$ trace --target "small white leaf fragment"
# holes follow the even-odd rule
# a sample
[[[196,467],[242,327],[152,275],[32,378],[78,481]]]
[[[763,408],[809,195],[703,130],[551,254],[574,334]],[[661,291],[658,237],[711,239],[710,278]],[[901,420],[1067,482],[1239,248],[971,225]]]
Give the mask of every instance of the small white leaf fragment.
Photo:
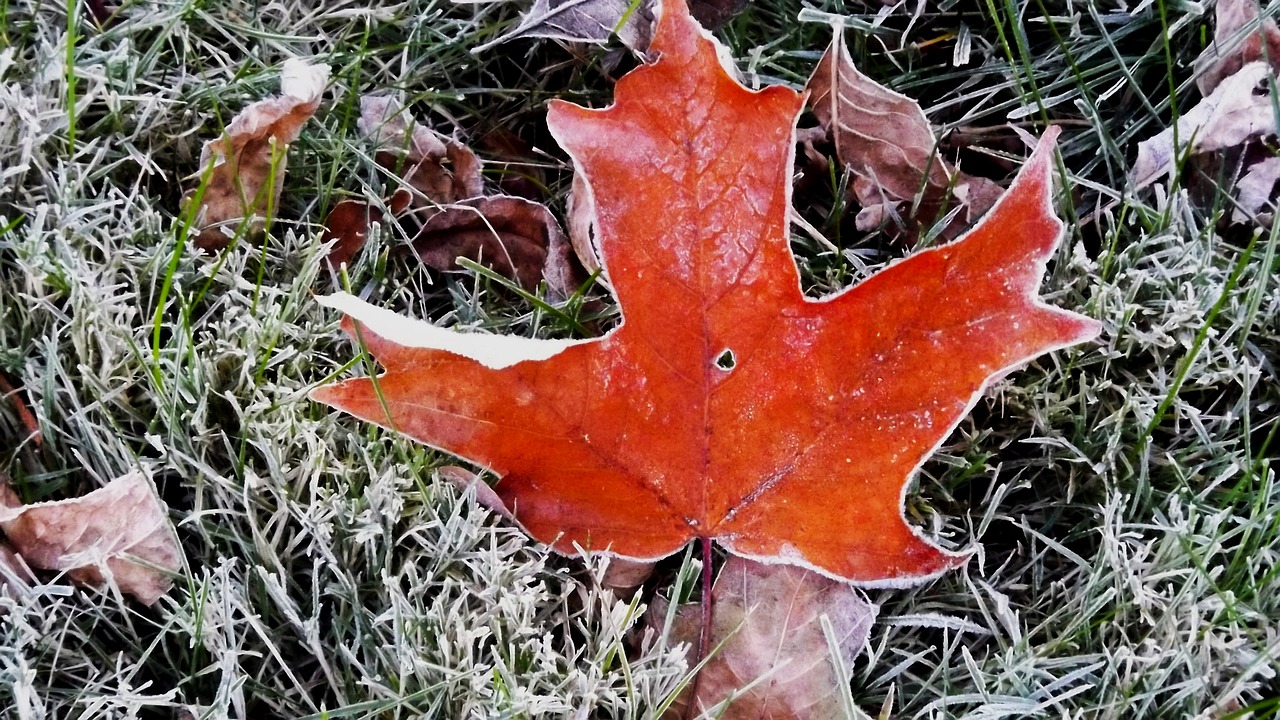
[[[514,39],[529,37],[557,39],[575,42],[604,44],[616,31],[622,43],[631,49],[641,51],[647,47],[651,38],[654,16],[650,2],[633,3],[629,0],[535,0],[532,6],[525,12],[516,28],[475,49],[480,52]]]
[[[79,498],[24,505],[8,484],[0,484],[0,527],[9,545],[28,566],[37,569],[64,571],[76,583],[97,587],[113,581],[121,591],[150,606],[172,585],[171,574],[181,569],[181,556],[168,515],[168,509],[158,497],[152,481],[140,471],[114,479],[103,487]]]
[[[595,341],[590,339],[573,340],[534,339],[515,336],[489,334],[478,332],[460,332],[435,326],[427,322],[410,318],[370,304],[355,296],[342,292],[316,298],[320,304],[340,311],[377,336],[394,342],[404,347],[438,349],[471,359],[493,369],[508,367],[527,360],[545,360],[572,346]]]

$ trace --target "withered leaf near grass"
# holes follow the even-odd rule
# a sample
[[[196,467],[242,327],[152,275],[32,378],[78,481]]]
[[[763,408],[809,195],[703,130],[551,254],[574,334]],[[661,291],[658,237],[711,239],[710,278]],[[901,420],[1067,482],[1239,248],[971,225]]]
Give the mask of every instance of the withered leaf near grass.
[[[360,102],[361,114],[357,124],[359,129],[377,148],[379,163],[387,167],[401,168],[404,181],[416,191],[412,205],[418,207],[451,203],[479,196],[483,193],[482,167],[479,158],[465,145],[416,121],[390,96],[363,96]]]
[[[866,642],[878,609],[848,585],[795,566],[765,564],[730,555],[719,575],[713,591],[714,612],[709,647],[714,653],[695,682],[680,696],[665,717],[685,718],[691,701],[698,712],[705,712],[732,698],[727,707],[710,714],[723,720],[769,718],[832,718],[844,716],[839,695],[847,691],[833,661],[820,617],[827,616],[844,666],[849,667]],[[670,639],[697,647],[701,621],[697,605],[679,607]],[[660,601],[650,609],[649,625],[661,625],[667,608]]]
[[[460,492],[472,491],[477,504],[495,514],[507,520],[513,520],[514,516],[505,503],[489,485],[477,474],[460,466],[455,465],[441,466],[436,471],[437,476],[451,484]]]
[[[103,487],[79,498],[23,505],[8,484],[0,484],[0,527],[13,550],[32,568],[65,572],[76,583],[98,587],[110,580],[123,592],[148,605],[152,604],[168,590],[172,583],[169,575],[181,568],[181,557],[165,506],[159,499],[151,480],[139,471],[115,479]]]
[[[1202,95],[1207,96],[1226,78],[1238,72],[1248,63],[1268,59],[1273,68],[1280,69],[1280,29],[1271,17],[1260,20],[1257,0],[1218,0],[1215,4],[1215,26],[1213,43],[1202,52],[1195,62],[1196,83]]]
[[[42,445],[42,433],[39,422],[32,412],[22,396],[22,388],[16,388],[8,382],[4,374],[0,372],[0,402],[7,401],[17,415],[19,422],[27,429],[27,438],[37,446]]]
[[[198,177],[203,183],[206,172],[209,177],[199,198],[196,245],[207,252],[215,252],[225,247],[242,227],[251,234],[260,231],[265,221],[277,208],[286,170],[287,146],[299,136],[302,127],[316,110],[329,76],[329,67],[323,64],[313,65],[291,58],[283,65],[280,96],[254,103],[237,115],[219,138],[206,143],[202,152]],[[199,192],[199,187],[186,192],[184,202],[194,201]]]
[[[621,42],[630,49],[640,52],[647,50],[652,37],[654,18],[654,0],[536,0],[522,16],[516,28],[475,49],[477,53],[514,39],[534,37],[600,44],[606,43],[616,32]],[[692,0],[689,4],[692,15],[707,29],[718,28],[738,14],[748,5],[749,0]]]
[[[636,50],[642,50],[648,46],[652,34],[653,14],[649,2],[641,2],[628,16],[628,11],[632,4],[631,0],[536,0],[525,13],[516,28],[475,49],[477,53],[511,40],[527,37],[546,38],[580,42],[606,43],[616,30],[623,45]]]
[[[499,273],[517,280],[525,289],[532,290],[545,278],[551,292],[559,298],[568,297],[578,285],[577,273],[571,258],[568,240],[549,210],[543,205],[513,196],[491,196],[472,199],[424,212],[425,219],[413,242],[414,250],[427,265],[442,271],[458,270],[457,258],[464,257],[490,267]]]
[[[855,68],[842,34],[837,27],[835,37],[806,85],[809,106],[834,142],[839,160],[854,174],[853,191],[862,207],[855,222],[860,230],[871,230],[910,209],[918,193],[924,192],[917,216],[928,222],[945,206],[962,205],[957,230],[963,229],[988,210],[1003,192],[999,185],[987,179],[969,175],[953,168],[936,154],[936,139],[926,116],[916,101],[875,82]]]
[[[1175,128],[1169,128],[1140,144],[1131,175],[1135,188],[1141,188],[1174,171],[1179,153],[1184,149],[1192,156],[1233,148],[1260,137],[1276,133],[1276,117],[1270,93],[1271,68],[1264,62],[1253,62],[1244,66],[1236,73],[1224,79],[1211,94],[1177,120],[1176,127],[1177,146],[1175,146]]]

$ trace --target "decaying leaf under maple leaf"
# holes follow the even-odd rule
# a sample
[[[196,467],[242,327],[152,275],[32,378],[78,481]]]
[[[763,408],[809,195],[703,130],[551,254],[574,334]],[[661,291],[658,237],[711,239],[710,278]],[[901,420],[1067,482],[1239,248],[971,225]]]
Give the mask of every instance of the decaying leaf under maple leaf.
[[[842,682],[830,655],[831,647],[821,621],[827,617],[841,661],[847,669],[866,643],[878,608],[847,585],[802,568],[766,565],[731,555],[721,569],[713,590],[714,615],[709,645],[715,652],[664,717],[689,718],[685,708],[692,703],[702,716],[725,720],[775,718],[835,718],[843,716],[839,693],[848,693],[847,680]],[[696,648],[702,620],[698,604],[678,607],[669,638]],[[650,609],[647,622],[661,625],[668,609],[659,595]]]
[[[965,415],[989,381],[1037,355],[1094,337],[1098,323],[1040,303],[1035,293],[1062,229],[1051,208],[1053,129],[985,221],[961,240],[908,257],[853,288],[817,301],[804,297],[788,242],[789,183],[800,94],[782,86],[748,91],[721,66],[714,40],[694,24],[682,2],[667,2],[652,45],[658,59],[619,80],[614,106],[594,111],[557,101],[550,109],[550,128],[584,175],[596,214],[597,241],[623,314],[623,324],[599,340],[540,340],[450,331],[397,315],[341,293],[323,300],[361,324],[361,337],[386,373],[317,388],[313,398],[489,467],[501,477],[495,489],[530,534],[567,554],[579,547],[637,559],[663,558],[695,538],[712,538],[740,557],[807,566],[834,578],[869,584],[902,585],[941,573],[966,557],[935,546],[907,524],[901,508],[910,476]]]
[[[115,479],[103,487],[79,498],[23,505],[8,485],[0,485],[0,527],[10,545],[31,568],[65,571],[72,580],[85,585],[100,586],[110,578],[121,591],[150,606],[173,584],[170,575],[181,567],[181,556],[168,517],[167,509],[157,496],[151,480],[144,474],[136,472]]]
[[[934,131],[917,101],[883,86],[860,72],[852,61],[840,27],[836,27],[834,39],[806,85],[811,109],[834,141],[838,158],[854,174],[853,191],[861,208],[855,222],[860,230],[872,230],[900,211],[909,210],[916,196],[923,192],[918,215],[929,220],[946,204],[963,207],[958,228],[963,229],[992,207],[1004,190],[990,180],[958,171],[937,155]]]
[[[200,199],[200,209],[197,217],[200,229],[195,241],[202,250],[213,252],[226,246],[241,224],[247,222],[250,233],[260,230],[266,217],[277,208],[285,174],[288,144],[297,139],[302,127],[316,110],[329,76],[328,65],[311,65],[298,59],[289,59],[284,64],[281,83],[281,96],[257,102],[244,109],[226,128],[222,136],[205,144],[200,161],[201,177],[207,170],[209,177]],[[183,200],[192,201],[198,190],[187,192]]]

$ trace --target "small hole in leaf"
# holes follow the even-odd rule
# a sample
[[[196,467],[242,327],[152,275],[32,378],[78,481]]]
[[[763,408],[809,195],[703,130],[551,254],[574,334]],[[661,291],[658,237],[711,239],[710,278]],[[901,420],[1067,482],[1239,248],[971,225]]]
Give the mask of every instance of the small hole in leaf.
[[[736,358],[732,350],[726,349],[718,356],[715,362],[718,368],[727,371],[732,370],[736,364]]]

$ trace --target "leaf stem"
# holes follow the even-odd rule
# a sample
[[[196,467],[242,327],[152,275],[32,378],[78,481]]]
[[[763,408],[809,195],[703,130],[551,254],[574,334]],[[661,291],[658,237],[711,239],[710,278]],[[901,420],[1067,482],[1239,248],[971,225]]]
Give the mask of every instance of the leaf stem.
[[[714,607],[712,601],[712,539],[701,535],[698,539],[701,547],[702,557],[701,578],[702,582],[701,603],[701,623],[697,653],[690,666],[697,668],[706,660],[709,650]],[[698,711],[698,692],[701,675],[701,668],[692,680],[689,696],[690,700],[685,711],[685,718],[696,717]]]

